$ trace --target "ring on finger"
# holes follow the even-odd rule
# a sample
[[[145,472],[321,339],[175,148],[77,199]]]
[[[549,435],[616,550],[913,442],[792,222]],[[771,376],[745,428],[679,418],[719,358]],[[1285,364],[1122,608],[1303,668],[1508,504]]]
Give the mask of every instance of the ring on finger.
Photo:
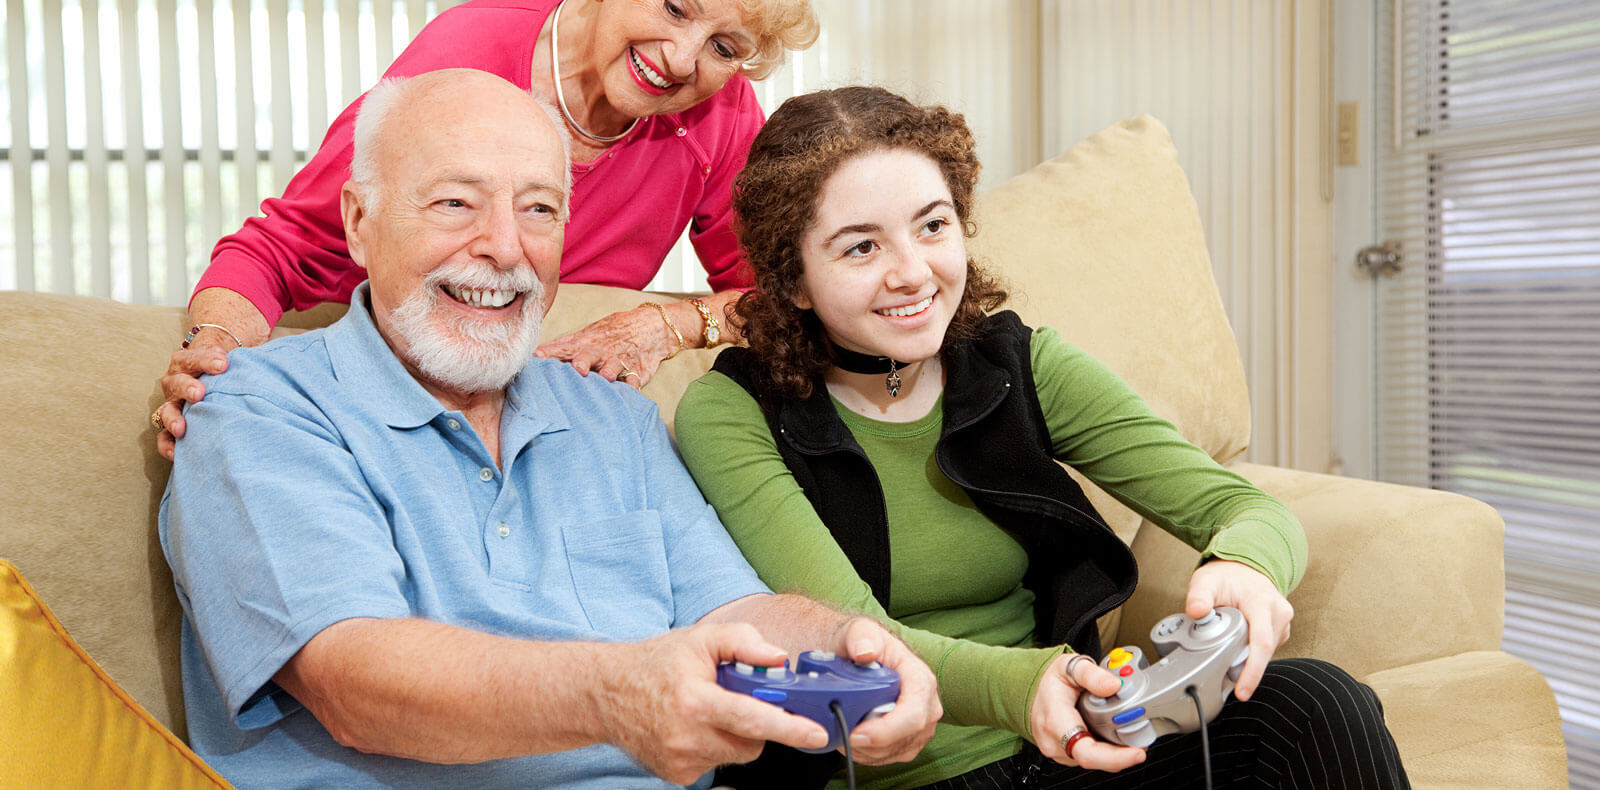
[[[620,380],[637,374],[625,365],[622,365],[618,374],[617,379]]]
[[[1076,665],[1081,661],[1087,661],[1094,662],[1094,659],[1087,655],[1079,653],[1071,657],[1068,661],[1064,669],[1064,674],[1069,681],[1081,687],[1083,685],[1077,681],[1073,675],[1073,671]]]
[[[1086,727],[1080,725],[1072,728],[1061,737],[1061,745],[1065,756],[1069,759],[1075,759],[1073,756],[1073,751],[1078,741],[1090,737],[1090,735]]]
[[[161,415],[161,409],[159,406],[150,416],[150,421],[153,426],[158,432],[167,430],[163,419]]]

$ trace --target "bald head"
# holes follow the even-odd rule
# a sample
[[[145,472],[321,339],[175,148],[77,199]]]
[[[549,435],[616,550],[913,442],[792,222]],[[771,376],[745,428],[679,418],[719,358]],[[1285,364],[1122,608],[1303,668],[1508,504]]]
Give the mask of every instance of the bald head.
[[[556,109],[496,75],[473,69],[444,69],[411,77],[384,79],[365,95],[355,123],[350,180],[371,211],[383,198],[385,181],[382,163],[392,157],[383,150],[397,140],[414,140],[418,135],[431,138],[455,132],[450,120],[463,114],[492,129],[510,139],[520,130],[549,132],[563,159],[561,192],[570,194],[570,142]]]
[[[420,380],[442,392],[479,392],[501,388],[527,363],[536,344],[540,317],[555,296],[569,195],[570,166],[559,124],[532,96],[499,77],[475,70],[445,70],[380,85],[369,93],[356,119],[352,177],[341,192],[340,203],[350,258],[368,271],[370,308],[378,331]]]

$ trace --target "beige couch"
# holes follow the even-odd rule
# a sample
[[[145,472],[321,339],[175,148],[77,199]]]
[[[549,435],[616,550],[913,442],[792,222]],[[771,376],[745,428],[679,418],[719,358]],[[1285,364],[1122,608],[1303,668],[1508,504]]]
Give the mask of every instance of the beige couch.
[[[1499,650],[1503,616],[1502,522],[1488,506],[1457,495],[1236,462],[1250,439],[1243,369],[1206,258],[1197,212],[1165,129],[1151,119],[1135,119],[1104,132],[981,197],[973,252],[995,265],[1013,288],[1012,304],[1031,324],[1049,324],[1112,365],[1197,444],[1286,502],[1302,518],[1310,537],[1311,568],[1291,599],[1298,613],[1284,655],[1311,655],[1337,662],[1377,689],[1416,787],[1550,788],[1566,786],[1565,756],[1554,697],[1537,671]],[[184,732],[177,641],[180,613],[155,536],[155,513],[169,467],[154,451],[147,416],[159,398],[155,382],[184,327],[182,311],[77,297],[0,292],[0,399],[9,414],[0,442],[5,472],[0,492],[0,558],[12,559],[87,652],[158,721]],[[1102,623],[1106,644],[1147,643],[1150,624],[1179,607],[1193,551],[1095,491],[1111,523],[1136,549],[1143,582],[1133,601]],[[562,286],[547,332],[560,332],[641,301],[639,293],[591,286]],[[685,384],[709,366],[712,354],[697,350],[671,361],[646,390],[668,417]],[[17,732],[50,703],[22,690],[0,700],[0,726]],[[21,754],[22,761],[94,758],[94,754]],[[289,319],[303,325],[325,322],[336,309]],[[0,678],[15,657],[0,643]],[[125,786],[147,783],[134,767]]]

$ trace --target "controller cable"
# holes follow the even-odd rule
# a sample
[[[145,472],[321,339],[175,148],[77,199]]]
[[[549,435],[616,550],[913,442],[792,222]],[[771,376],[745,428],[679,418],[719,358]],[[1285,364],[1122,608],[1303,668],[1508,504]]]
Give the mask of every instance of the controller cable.
[[[853,755],[849,735],[850,731],[839,701],[832,701],[829,706],[834,714],[843,737],[844,753],[846,761],[847,787],[851,790],[855,790],[856,786],[853,767]]]
[[[1212,775],[1207,727],[1207,722],[1204,712],[1202,703],[1195,686],[1191,685],[1185,689],[1187,695],[1191,697],[1194,704],[1199,722],[1199,730],[1201,737],[1203,764],[1203,769],[1206,790],[1212,790]]]

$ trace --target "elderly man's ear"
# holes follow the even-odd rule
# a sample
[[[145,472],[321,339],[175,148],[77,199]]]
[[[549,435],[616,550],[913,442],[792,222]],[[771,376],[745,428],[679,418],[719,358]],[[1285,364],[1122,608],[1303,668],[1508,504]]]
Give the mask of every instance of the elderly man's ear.
[[[363,204],[360,191],[353,181],[346,181],[342,188],[340,195],[340,211],[350,258],[354,263],[363,268],[367,268],[361,238],[358,232],[359,225],[367,216],[366,208]]]

